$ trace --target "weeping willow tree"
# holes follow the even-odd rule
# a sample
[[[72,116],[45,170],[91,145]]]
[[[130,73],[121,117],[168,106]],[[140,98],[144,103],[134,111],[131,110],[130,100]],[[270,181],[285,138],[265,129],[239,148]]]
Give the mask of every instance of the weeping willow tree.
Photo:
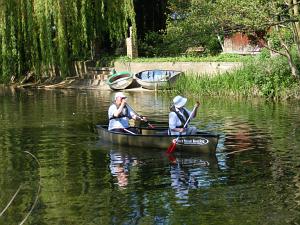
[[[84,60],[90,58],[95,52],[95,45],[100,46],[108,36],[111,45],[116,45],[122,41],[126,37],[129,25],[133,27],[134,35],[136,35],[136,27],[133,0],[24,0],[0,0],[0,81],[5,82],[9,80],[12,76],[18,78],[32,71],[37,77],[44,76],[52,77],[58,75],[64,77],[69,75],[69,67],[72,62],[76,60]]]

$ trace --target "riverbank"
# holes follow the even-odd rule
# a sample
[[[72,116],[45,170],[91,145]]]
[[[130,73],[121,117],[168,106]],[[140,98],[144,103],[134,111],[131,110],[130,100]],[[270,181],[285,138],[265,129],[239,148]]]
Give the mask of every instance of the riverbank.
[[[107,79],[112,70],[121,71],[128,71],[135,73],[148,69],[152,70],[157,69],[170,69],[183,71],[185,75],[178,79],[175,85],[170,91],[175,94],[194,95],[222,96],[235,97],[260,97],[275,100],[300,99],[300,92],[299,79],[292,77],[287,61],[283,56],[271,57],[265,54],[254,56],[240,61],[230,62],[210,62],[180,61],[185,59],[180,57],[178,61],[167,59],[142,59],[136,59],[131,61],[123,59],[117,60],[112,65],[112,67],[97,67],[98,62],[93,61],[77,62],[74,72],[75,76],[64,79],[58,79],[46,80],[46,82],[40,81],[31,83],[30,80],[22,84],[15,83],[14,86],[21,88],[44,88],[49,89],[58,88],[110,90],[106,82]],[[146,89],[138,88],[136,89],[125,89],[128,91],[141,91]]]
[[[175,62],[177,61],[169,62],[137,62],[117,61],[113,64],[116,71],[129,71],[135,74],[141,71],[146,70],[153,70],[157,69],[166,70],[172,70],[181,71],[187,75],[204,75],[215,76],[219,74],[223,74],[237,69],[242,68],[243,64],[242,62]]]
[[[287,60],[283,57],[254,57],[251,61],[246,62],[241,68],[211,77],[209,76],[185,76],[178,80],[175,85],[173,91],[177,93],[188,95],[196,95],[238,97],[248,98],[259,97],[269,100],[274,100],[278,101],[283,100],[295,100],[300,99],[300,91],[299,78],[292,77]]]
[[[242,62],[136,62],[116,61],[112,67],[96,67],[96,62],[91,61],[88,61],[81,63],[80,68],[73,71],[76,76],[68,77],[65,79],[58,78],[47,79],[35,81],[34,77],[26,77],[19,83],[10,83],[18,88],[43,88],[50,89],[57,88],[80,89],[87,89],[110,90],[110,89],[106,82],[112,70],[119,72],[124,71],[128,71],[134,74],[144,70],[154,70],[158,69],[165,70],[173,70],[182,71],[185,75],[193,76],[202,74],[213,76],[235,70],[242,67]],[[131,89],[135,90],[145,90],[139,87]]]

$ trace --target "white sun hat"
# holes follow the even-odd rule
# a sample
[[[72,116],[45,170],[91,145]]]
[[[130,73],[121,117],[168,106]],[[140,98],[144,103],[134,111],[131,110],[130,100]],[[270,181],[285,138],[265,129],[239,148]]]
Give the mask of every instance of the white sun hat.
[[[123,98],[128,98],[122,93],[124,92],[117,92],[115,95],[115,101],[118,97]]]
[[[181,96],[177,96],[173,99],[173,103],[176,108],[180,108],[184,106],[186,104],[187,100],[188,99]]]

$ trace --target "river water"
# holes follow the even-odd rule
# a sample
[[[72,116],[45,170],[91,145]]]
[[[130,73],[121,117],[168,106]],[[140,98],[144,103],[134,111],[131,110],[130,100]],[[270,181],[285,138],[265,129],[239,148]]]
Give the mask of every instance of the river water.
[[[173,157],[167,157],[164,151],[156,149],[142,149],[119,147],[102,142],[97,135],[95,128],[96,124],[107,124],[107,110],[115,93],[107,91],[67,90],[17,90],[1,87],[0,95],[0,224],[72,224],[239,224],[300,224],[300,102],[272,103],[261,100],[240,100],[200,97],[200,106],[197,117],[191,123],[201,130],[219,134],[220,138],[215,156],[201,155],[175,151]],[[139,113],[147,116],[154,125],[166,124],[169,106],[173,96],[144,91],[145,92],[128,92],[128,102]],[[187,107],[191,109],[196,99],[189,99]]]

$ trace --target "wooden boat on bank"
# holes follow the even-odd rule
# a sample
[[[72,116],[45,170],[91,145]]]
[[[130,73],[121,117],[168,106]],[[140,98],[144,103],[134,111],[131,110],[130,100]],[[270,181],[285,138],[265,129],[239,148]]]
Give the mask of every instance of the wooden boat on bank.
[[[139,130],[139,134],[135,134],[125,133],[120,132],[108,131],[108,126],[104,125],[97,125],[97,130],[100,138],[105,141],[118,145],[124,146],[128,146],[144,148],[160,149],[167,150],[173,140],[177,138],[177,135],[167,135],[168,127],[148,128],[135,128]],[[201,132],[199,132],[195,135],[184,135],[180,136],[176,145],[176,150],[190,151],[208,154],[215,154],[218,141],[219,135],[212,134]]]
[[[181,71],[167,70],[146,70],[135,74],[135,78],[138,83],[144,88],[153,90],[164,89],[170,88],[175,82],[176,80],[182,72]]]
[[[120,90],[125,89],[131,85],[133,83],[134,77],[132,73],[125,71],[121,72],[119,72],[112,75],[108,78],[106,83],[107,83],[112,90]]]

